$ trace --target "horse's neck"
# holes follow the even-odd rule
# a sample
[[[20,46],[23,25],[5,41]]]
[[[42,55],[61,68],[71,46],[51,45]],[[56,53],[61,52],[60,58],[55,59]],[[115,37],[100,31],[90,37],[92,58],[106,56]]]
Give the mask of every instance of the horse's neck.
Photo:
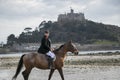
[[[63,46],[57,53],[58,56],[64,58],[65,58],[67,51]]]

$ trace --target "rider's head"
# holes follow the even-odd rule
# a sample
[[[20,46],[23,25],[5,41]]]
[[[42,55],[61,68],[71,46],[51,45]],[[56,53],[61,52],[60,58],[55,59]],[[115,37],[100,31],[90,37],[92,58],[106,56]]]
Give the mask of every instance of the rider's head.
[[[47,39],[49,36],[49,31],[47,29],[44,33],[44,35]]]

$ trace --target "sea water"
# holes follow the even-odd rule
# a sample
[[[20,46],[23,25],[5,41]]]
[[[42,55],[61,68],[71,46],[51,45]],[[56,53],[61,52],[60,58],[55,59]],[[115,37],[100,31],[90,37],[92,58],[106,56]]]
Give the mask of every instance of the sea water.
[[[11,52],[7,54],[2,53],[4,54],[0,54],[0,57],[18,57],[24,54],[29,54],[31,52]],[[120,50],[104,50],[102,51],[80,51],[79,54],[87,54],[94,53],[92,54],[101,53],[114,52],[112,53],[116,52],[120,52]]]

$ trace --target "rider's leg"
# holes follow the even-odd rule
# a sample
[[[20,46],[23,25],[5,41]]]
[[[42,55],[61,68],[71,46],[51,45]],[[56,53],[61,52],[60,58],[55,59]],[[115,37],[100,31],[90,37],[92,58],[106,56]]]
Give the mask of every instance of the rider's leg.
[[[56,57],[54,53],[50,51],[46,54],[51,57],[50,58],[49,60],[50,62],[50,67],[48,68],[53,69],[56,68],[54,66],[54,62]]]
[[[50,69],[55,69],[54,64],[53,58],[51,58],[50,61]]]

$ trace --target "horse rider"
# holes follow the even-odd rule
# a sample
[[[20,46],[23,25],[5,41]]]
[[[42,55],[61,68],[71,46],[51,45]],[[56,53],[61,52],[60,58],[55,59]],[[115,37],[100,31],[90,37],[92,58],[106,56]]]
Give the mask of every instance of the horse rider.
[[[52,69],[54,69],[54,62],[56,57],[54,53],[52,51],[51,45],[51,41],[49,37],[49,31],[47,29],[44,33],[44,35],[41,41],[41,45],[39,49],[38,48],[38,53],[41,53],[46,55],[51,58],[48,58],[50,65],[49,63],[49,68]]]

